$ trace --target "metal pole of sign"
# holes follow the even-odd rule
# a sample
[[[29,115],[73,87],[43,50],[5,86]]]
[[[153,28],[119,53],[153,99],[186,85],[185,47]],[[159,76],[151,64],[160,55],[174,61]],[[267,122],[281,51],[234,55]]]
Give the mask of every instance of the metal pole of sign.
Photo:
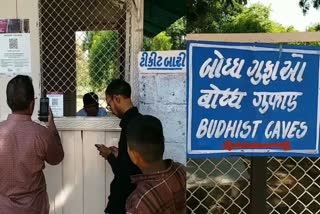
[[[250,214],[266,214],[267,212],[266,208],[267,190],[267,158],[265,157],[254,157],[252,158],[251,159],[251,184],[250,205]]]

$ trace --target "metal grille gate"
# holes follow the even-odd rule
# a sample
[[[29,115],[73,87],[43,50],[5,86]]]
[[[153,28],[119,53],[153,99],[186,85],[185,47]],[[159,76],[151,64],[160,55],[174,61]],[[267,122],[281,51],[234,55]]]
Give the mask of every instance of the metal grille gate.
[[[252,190],[250,173],[251,167],[251,163],[250,159],[244,158],[217,158],[215,159],[189,159],[187,162],[188,179],[187,184],[188,191],[187,198],[187,209],[188,213],[203,214],[207,213],[222,214],[244,214],[249,213],[256,214],[263,213],[262,209],[250,213],[250,203],[254,203],[250,197],[250,191]],[[267,198],[266,205],[266,213],[275,214],[315,214],[320,213],[320,159],[305,157],[301,158],[293,157],[280,158],[276,157],[272,157],[267,159],[267,188],[261,187],[254,188],[261,188],[261,191],[266,191]]]
[[[99,95],[101,105],[105,105],[104,100],[104,90],[111,79],[120,77],[121,78],[129,77],[131,32],[131,1],[122,0],[39,0],[40,16],[41,58],[41,82],[42,90],[46,92],[64,92],[65,116],[74,116],[76,111],[82,106],[82,97],[85,93],[93,91]]]

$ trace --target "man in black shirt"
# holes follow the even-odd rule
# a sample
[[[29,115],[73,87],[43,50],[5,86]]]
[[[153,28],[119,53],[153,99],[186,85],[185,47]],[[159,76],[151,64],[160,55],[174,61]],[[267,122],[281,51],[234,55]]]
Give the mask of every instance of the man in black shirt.
[[[130,176],[137,174],[141,174],[140,168],[133,164],[128,154],[127,147],[127,127],[130,121],[141,115],[136,107],[134,107],[131,98],[131,88],[129,84],[123,80],[117,79],[111,82],[108,86],[105,93],[106,97],[107,107],[114,115],[121,119],[120,125],[121,131],[120,139],[118,144],[118,148],[112,147],[108,148],[103,145],[98,145],[97,147],[100,153],[110,164],[114,174],[114,178],[110,186],[110,192],[108,204],[105,210],[105,213],[114,214],[121,214],[125,213],[125,208],[126,200],[135,188],[135,185],[131,183]]]

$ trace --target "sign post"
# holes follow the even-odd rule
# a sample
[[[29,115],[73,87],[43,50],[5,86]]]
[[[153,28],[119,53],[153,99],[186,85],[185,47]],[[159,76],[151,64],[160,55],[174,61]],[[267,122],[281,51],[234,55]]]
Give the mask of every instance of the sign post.
[[[188,157],[247,156],[270,156],[319,155],[319,108],[320,48],[308,46],[292,46],[257,43],[244,43],[200,41],[189,41],[187,50],[188,60],[188,89],[187,151]]]
[[[263,33],[247,34],[220,34],[188,35],[187,94],[187,157],[192,158],[202,158],[234,156],[251,156],[251,164],[250,213],[266,213],[267,193],[267,156],[319,156],[319,91],[320,47],[287,46],[256,43],[260,42],[272,43],[291,42],[308,42],[319,41],[320,33],[308,33],[293,33],[267,34]]]

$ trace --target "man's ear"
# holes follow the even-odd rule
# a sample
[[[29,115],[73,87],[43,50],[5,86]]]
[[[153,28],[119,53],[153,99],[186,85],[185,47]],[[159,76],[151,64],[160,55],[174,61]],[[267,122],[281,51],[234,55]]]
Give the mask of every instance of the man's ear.
[[[140,154],[136,151],[134,149],[130,149],[128,146],[128,151],[130,158],[134,164],[138,166],[142,164],[140,163],[143,163],[143,159],[142,159]]]
[[[34,98],[30,103],[29,105],[29,109],[28,109],[30,114],[32,115],[34,110],[35,102]]]
[[[114,103],[115,102],[118,104],[120,104],[122,98],[121,95],[115,95],[113,99],[114,99]]]

